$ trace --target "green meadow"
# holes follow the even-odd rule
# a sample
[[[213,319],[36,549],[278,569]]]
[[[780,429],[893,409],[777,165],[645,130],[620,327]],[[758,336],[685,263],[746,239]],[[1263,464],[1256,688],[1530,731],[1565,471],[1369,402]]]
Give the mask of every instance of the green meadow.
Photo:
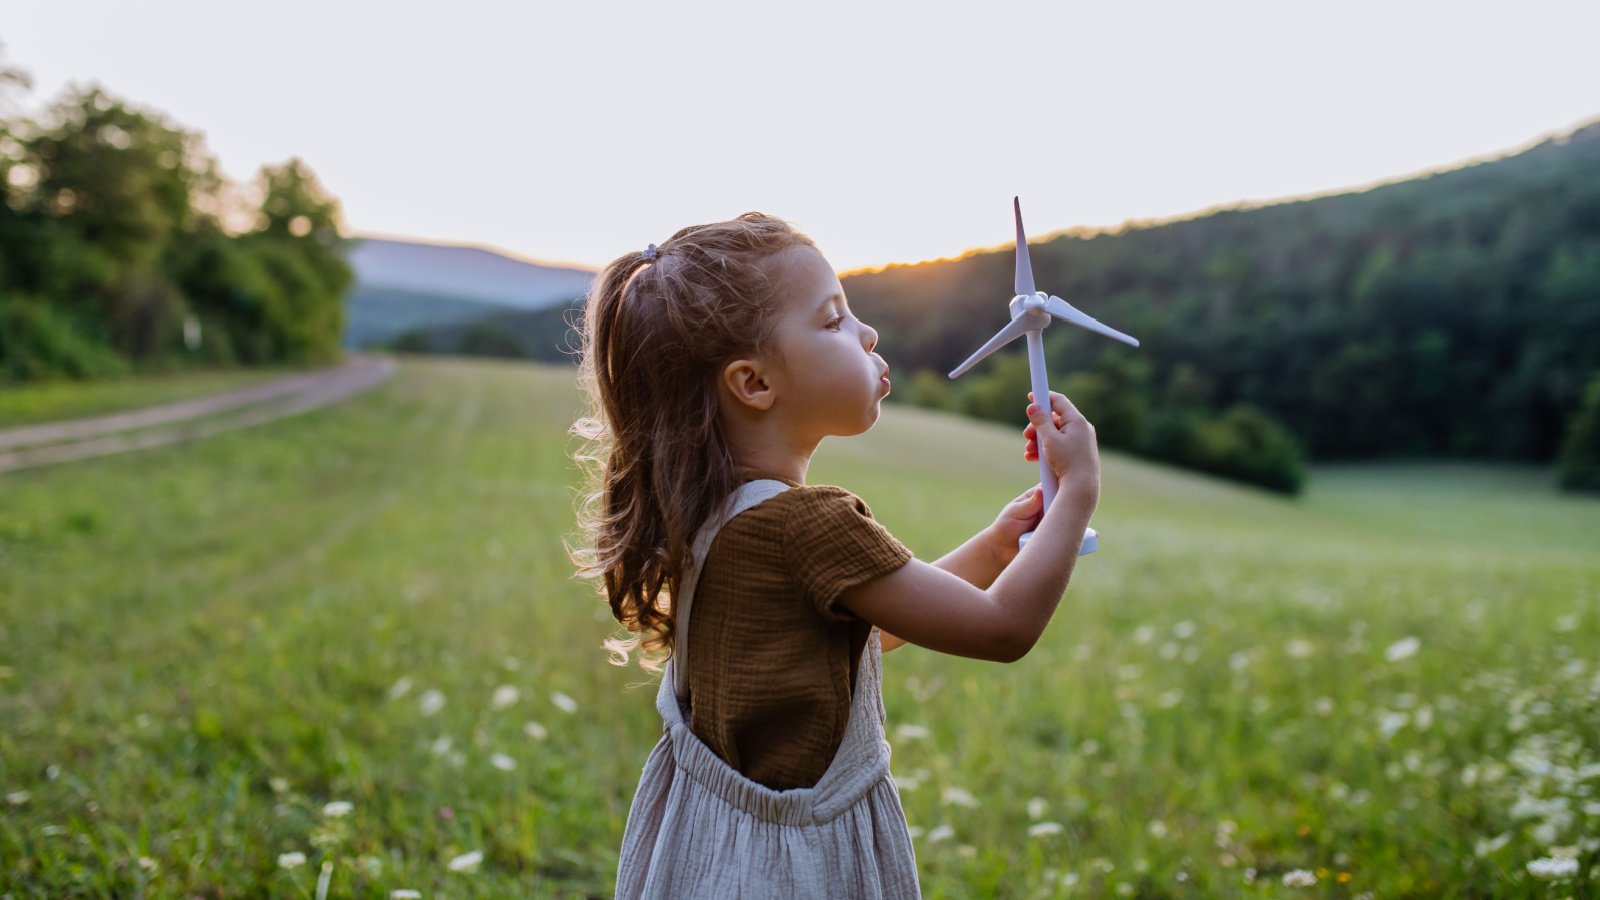
[[[188,444],[0,475],[0,892],[13,897],[399,897],[608,896],[628,802],[659,727],[649,675],[608,665],[599,643],[613,631],[605,605],[567,564],[575,476],[566,429],[579,405],[568,368],[404,356],[398,373],[381,387],[333,407]],[[1048,632],[1024,661],[998,666],[906,647],[885,657],[889,738],[927,897],[1213,897],[1600,896],[1600,502],[1558,494],[1548,469],[1415,463],[1316,468],[1305,496],[1289,499],[1106,453],[1097,552],[1083,560]],[[868,435],[824,444],[809,479],[850,487],[922,558],[933,559],[978,529],[1036,476],[1016,431],[895,405]],[[0,414],[32,420],[141,401],[135,388],[108,400],[61,391],[0,404]]]

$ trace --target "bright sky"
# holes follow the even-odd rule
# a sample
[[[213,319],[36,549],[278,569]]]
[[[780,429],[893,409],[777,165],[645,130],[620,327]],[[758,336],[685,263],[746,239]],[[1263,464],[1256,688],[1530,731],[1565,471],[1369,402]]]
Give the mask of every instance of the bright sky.
[[[838,270],[951,255],[1011,241],[1010,196],[1020,193],[1030,236],[1371,183],[1498,153],[1600,117],[1600,4],[1593,0],[1257,2],[956,2],[658,3],[352,2],[204,2],[6,2],[0,32],[4,61],[34,74],[31,110],[72,82],[94,82],[200,132],[231,177],[246,181],[261,164],[301,155],[340,199],[352,231],[489,245],[535,259],[597,265],[688,226],[756,209],[784,217],[812,235]]]

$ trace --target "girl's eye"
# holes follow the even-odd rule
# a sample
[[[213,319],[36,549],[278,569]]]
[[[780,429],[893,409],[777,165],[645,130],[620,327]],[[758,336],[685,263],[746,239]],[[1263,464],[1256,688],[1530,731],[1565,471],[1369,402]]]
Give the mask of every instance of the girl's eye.
[[[843,320],[843,315],[837,315],[826,323],[825,327],[829,330],[837,330],[841,327]]]

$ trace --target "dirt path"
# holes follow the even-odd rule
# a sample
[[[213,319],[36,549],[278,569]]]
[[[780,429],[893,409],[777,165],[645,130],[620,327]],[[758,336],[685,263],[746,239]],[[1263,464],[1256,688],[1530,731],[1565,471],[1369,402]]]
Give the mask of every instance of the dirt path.
[[[116,414],[0,430],[0,472],[171,444],[264,423],[328,405],[376,386],[392,374],[396,365],[391,357],[351,353],[348,362],[336,368],[296,375],[215,395]],[[240,414],[228,416],[216,415],[242,409]]]

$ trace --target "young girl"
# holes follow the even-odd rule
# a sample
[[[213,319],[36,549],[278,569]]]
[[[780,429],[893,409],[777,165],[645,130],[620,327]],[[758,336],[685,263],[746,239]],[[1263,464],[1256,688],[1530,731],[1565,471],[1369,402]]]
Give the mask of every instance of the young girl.
[[[1100,486],[1095,430],[1062,395],[1052,395],[1050,416],[1029,404],[1024,456],[1042,452],[1061,482],[1057,500],[1043,517],[1037,486],[1005,506],[993,524],[932,565],[919,561],[875,521],[863,501],[841,488],[805,484],[809,460],[823,437],[861,434],[873,425],[890,384],[874,330],[853,315],[837,277],[810,239],[776,218],[749,212],[732,221],[683,228],[663,244],[621,256],[600,273],[586,304],[581,377],[591,409],[573,428],[587,443],[578,455],[594,479],[579,512],[585,544],[574,554],[582,575],[598,578],[615,617],[634,636],[607,642],[618,665],[639,649],[650,669],[669,656],[656,702],[666,731],[647,761],[626,822],[616,891],[618,897],[916,897],[918,888],[912,845],[889,765],[879,678],[881,653],[907,642],[961,656],[1012,662],[1025,654],[1043,631],[1068,583]],[[1032,528],[1036,534],[1019,554],[1018,537]]]

